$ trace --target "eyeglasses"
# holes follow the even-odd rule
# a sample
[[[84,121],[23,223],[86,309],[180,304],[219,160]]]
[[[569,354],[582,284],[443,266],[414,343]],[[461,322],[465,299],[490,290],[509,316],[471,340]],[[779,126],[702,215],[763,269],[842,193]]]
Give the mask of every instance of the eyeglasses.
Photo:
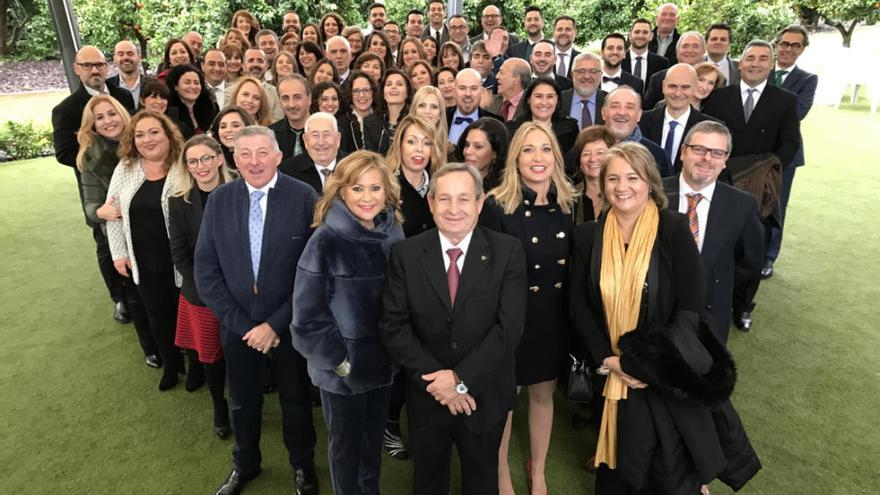
[[[187,166],[192,169],[197,168],[201,164],[207,166],[212,165],[214,159],[220,154],[210,155],[206,154],[199,158],[187,159],[185,162]]]
[[[365,95],[370,93],[373,91],[369,88],[363,88],[359,89],[352,89],[351,92],[354,95]]]
[[[574,69],[573,68],[572,73],[576,75],[580,75],[589,74],[595,76],[599,75],[602,71],[599,69]]]
[[[90,63],[92,62],[83,62],[85,63],[76,62],[77,65],[88,71],[90,71],[95,68],[102,70],[106,69],[108,64],[104,62]]]
[[[467,26],[465,25],[450,25],[447,27],[451,30],[461,30],[466,29]]]
[[[484,14],[483,13],[482,18],[499,18],[502,16],[498,14]]]
[[[791,48],[792,49],[798,50],[804,47],[804,45],[800,43],[794,42],[796,43],[790,43],[786,41],[782,41],[778,43],[778,47],[782,48],[787,49]]]
[[[729,153],[727,150],[719,149],[708,148],[700,145],[695,145],[685,144],[684,146],[690,148],[695,155],[700,156],[705,156],[708,152],[714,158],[721,159],[725,158]]]

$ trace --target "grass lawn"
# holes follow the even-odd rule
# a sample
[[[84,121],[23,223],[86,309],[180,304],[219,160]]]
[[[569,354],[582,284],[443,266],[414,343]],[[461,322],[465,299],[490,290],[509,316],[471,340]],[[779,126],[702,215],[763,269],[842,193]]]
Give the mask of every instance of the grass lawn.
[[[210,398],[206,389],[187,394],[181,386],[162,394],[155,389],[160,373],[144,366],[132,326],[116,325],[96,267],[93,241],[83,222],[72,172],[50,158],[0,165],[0,197],[2,201],[0,256],[4,261],[0,287],[0,431],[0,494],[82,493],[211,493],[230,468],[231,441],[220,441],[211,434]],[[877,427],[880,386],[880,320],[875,304],[880,298],[880,269],[875,261],[880,243],[880,211],[874,203],[880,178],[874,139],[880,134],[880,117],[861,111],[814,108],[804,127],[809,165],[799,170],[791,202],[786,240],[775,277],[761,285],[752,333],[732,333],[730,345],[740,369],[734,400],[765,468],[742,492],[749,494],[871,494],[880,488],[880,431]],[[578,467],[594,447],[594,434],[570,429],[570,407],[559,401],[547,473],[552,494],[592,494],[593,477]],[[252,483],[250,493],[291,493],[292,480],[281,440],[277,394],[266,400],[263,442],[264,474]],[[510,461],[517,489],[524,493],[526,484],[521,466],[529,451],[523,408],[518,409]],[[411,463],[385,458],[382,485],[385,494],[409,493]],[[323,439],[316,455],[324,493],[331,493]],[[320,413],[315,415],[320,439],[325,437]],[[712,493],[731,493],[716,482]]]

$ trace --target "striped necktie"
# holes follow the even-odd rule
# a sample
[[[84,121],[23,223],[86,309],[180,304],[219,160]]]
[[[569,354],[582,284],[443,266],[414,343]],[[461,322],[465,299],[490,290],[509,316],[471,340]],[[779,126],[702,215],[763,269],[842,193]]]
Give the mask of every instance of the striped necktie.
[[[688,202],[687,214],[689,222],[689,227],[695,242],[699,245],[700,232],[699,231],[699,222],[696,208],[699,203],[704,197],[699,193],[690,193],[686,195]]]

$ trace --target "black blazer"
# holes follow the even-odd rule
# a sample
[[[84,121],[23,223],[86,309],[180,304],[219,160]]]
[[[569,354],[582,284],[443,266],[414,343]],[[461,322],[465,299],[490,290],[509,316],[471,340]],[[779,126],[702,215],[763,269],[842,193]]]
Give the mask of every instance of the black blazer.
[[[571,79],[567,77],[561,76],[554,72],[554,76],[555,82],[559,85],[561,92],[573,88],[573,83]]]
[[[341,134],[340,146],[340,150],[349,153],[366,148],[364,142],[362,129],[356,116],[350,112],[344,112],[337,115],[337,125],[338,129]]]
[[[440,45],[450,40],[449,37],[449,33],[447,25],[444,22],[444,24],[440,31],[441,32],[440,39],[438,45],[438,50]],[[431,37],[431,31],[430,24],[426,25],[420,37],[420,40],[424,40]]]
[[[730,86],[715,90],[705,102],[702,110],[704,114],[714,117],[724,122],[731,132],[733,139],[733,149],[731,157],[772,153],[776,154],[784,166],[788,166],[792,161],[801,143],[800,124],[797,112],[797,95],[787,90],[778,88],[768,83],[754,108],[749,123],[745,122],[740,86]]]
[[[518,239],[477,226],[474,230],[464,262],[455,303],[451,304],[438,231],[433,229],[398,243],[392,248],[383,296],[383,306],[379,326],[382,340],[392,357],[407,370],[409,377],[408,404],[424,424],[447,423],[450,412],[427,393],[421,375],[444,369],[454,370],[476,401],[477,408],[474,414],[461,418],[469,430],[476,433],[486,432],[504,418],[517,402],[513,355],[524,329],[527,289],[525,256]]]
[[[619,85],[625,85],[630,87],[634,90],[640,95],[644,94],[644,89],[645,85],[640,79],[625,71],[621,70],[620,74],[618,76],[620,80]]]
[[[604,120],[601,115],[601,111],[607,93],[599,88],[597,87],[595,115],[593,125],[604,125]],[[572,104],[574,97],[574,88],[562,91],[560,99],[560,103],[562,110],[565,115],[570,116]],[[567,150],[566,149],[562,149],[564,154]]]
[[[389,123],[382,114],[376,114],[374,113],[366,117],[363,122],[363,140],[365,149],[382,154],[386,153],[390,147],[393,140],[396,129],[392,129]],[[405,116],[401,113],[400,119]]]
[[[643,110],[652,110],[664,97],[662,89],[662,84],[668,69],[665,69],[657,72],[651,76],[646,86],[643,99]]]
[[[68,96],[52,109],[53,141],[56,159],[59,163],[76,168],[76,157],[80,148],[76,136],[80,126],[85,106],[92,97],[82,85],[77,91]],[[106,84],[108,93],[125,107],[133,115],[137,107],[129,92],[112,84]]]
[[[556,137],[560,147],[560,149],[563,153],[572,148],[579,132],[577,121],[573,118],[565,115],[558,119],[554,118],[551,122],[552,130]],[[515,120],[506,123],[511,139],[518,129],[525,121],[523,120]]]
[[[511,58],[520,58],[529,61],[529,57],[527,53],[530,42],[528,38],[527,38],[522,41],[518,43],[514,44],[510,43],[506,53],[506,57]]]
[[[647,65],[646,76],[643,83],[648,83],[651,79],[652,75],[660,71],[668,69],[669,65],[669,61],[664,57],[649,51],[645,53]],[[626,56],[621,63],[621,68],[625,73],[633,74],[633,67],[634,63],[631,59],[631,52],[627,50]]]
[[[320,196],[323,192],[322,182],[320,178],[314,162],[307,152],[285,160],[278,166],[278,171],[303,182],[310,185]],[[340,151],[337,155],[337,163],[347,155]]]
[[[667,59],[670,66],[677,64],[676,46],[680,36],[680,34],[677,29],[674,29],[671,42],[664,53],[658,53],[658,48],[659,44],[657,40],[658,38],[657,30],[656,26],[653,30],[653,36],[648,45],[648,50]]]
[[[791,91],[797,95],[797,112],[799,120],[803,120],[809,112],[813,104],[818,82],[817,75],[805,71],[796,66],[783,82],[782,88]],[[800,145],[791,163],[792,166],[801,166],[805,164],[803,144],[802,139]],[[768,84],[775,84],[775,71],[773,71],[768,79]]]
[[[203,213],[202,195],[196,186],[188,194],[188,202],[182,197],[169,197],[168,204],[168,227],[170,247],[173,264],[182,277],[181,294],[193,305],[204,306],[196,288],[194,274],[194,255]]]
[[[277,142],[282,153],[282,160],[286,160],[293,157],[297,141],[298,141],[303,155],[305,152],[305,147],[303,141],[304,130],[297,136],[291,131],[290,126],[286,118],[283,118],[273,123],[268,127],[275,133]]]
[[[662,146],[663,125],[665,117],[665,108],[644,111],[639,122],[639,126],[644,137]],[[686,124],[684,130],[683,136],[686,136],[692,127],[699,122],[710,120],[717,121],[713,118],[708,116],[692,108]],[[680,172],[682,167],[681,154],[681,149],[679,146],[679,150],[675,153],[673,165],[676,174]],[[681,140],[683,145],[684,139]]]
[[[435,227],[435,223],[431,212],[428,203],[427,195],[423,198],[406,179],[402,172],[398,171],[397,176],[400,186],[400,210],[404,217],[403,229],[404,234],[407,238],[415,236],[427,230]]]
[[[577,51],[576,49],[572,48],[569,58],[566,62],[567,64],[567,70],[564,76],[571,81],[572,79],[572,71],[574,59],[582,52]],[[554,74],[556,69],[555,68],[558,63],[558,55],[554,64]]]
[[[701,257],[703,263],[705,298],[705,311],[712,316],[712,328],[721,342],[726,344],[733,310],[732,305],[734,290],[742,287],[742,282],[759,276],[764,257],[764,228],[759,218],[756,199],[751,195],[721,182],[716,182],[704,233]],[[663,179],[664,189],[667,195],[670,209],[678,211],[680,199],[679,192],[679,175]]]

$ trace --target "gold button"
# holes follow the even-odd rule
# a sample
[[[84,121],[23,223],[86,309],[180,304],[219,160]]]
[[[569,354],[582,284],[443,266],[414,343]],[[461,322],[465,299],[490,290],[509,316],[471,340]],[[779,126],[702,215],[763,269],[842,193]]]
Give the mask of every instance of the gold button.
[[[560,259],[556,262],[560,265],[565,265],[567,261],[566,259]]]
[[[558,282],[554,284],[554,287],[558,289],[562,288],[562,282]]]
[[[531,292],[535,293],[539,292],[540,289],[539,286],[533,286],[529,287],[529,289]]]
[[[531,217],[531,211],[528,210],[524,212],[525,217]]]
[[[537,237],[533,237],[532,236],[531,241],[533,244],[537,244],[539,242],[539,238]]]
[[[556,237],[560,239],[564,239],[566,235],[564,231],[562,231],[557,234],[556,233]]]

